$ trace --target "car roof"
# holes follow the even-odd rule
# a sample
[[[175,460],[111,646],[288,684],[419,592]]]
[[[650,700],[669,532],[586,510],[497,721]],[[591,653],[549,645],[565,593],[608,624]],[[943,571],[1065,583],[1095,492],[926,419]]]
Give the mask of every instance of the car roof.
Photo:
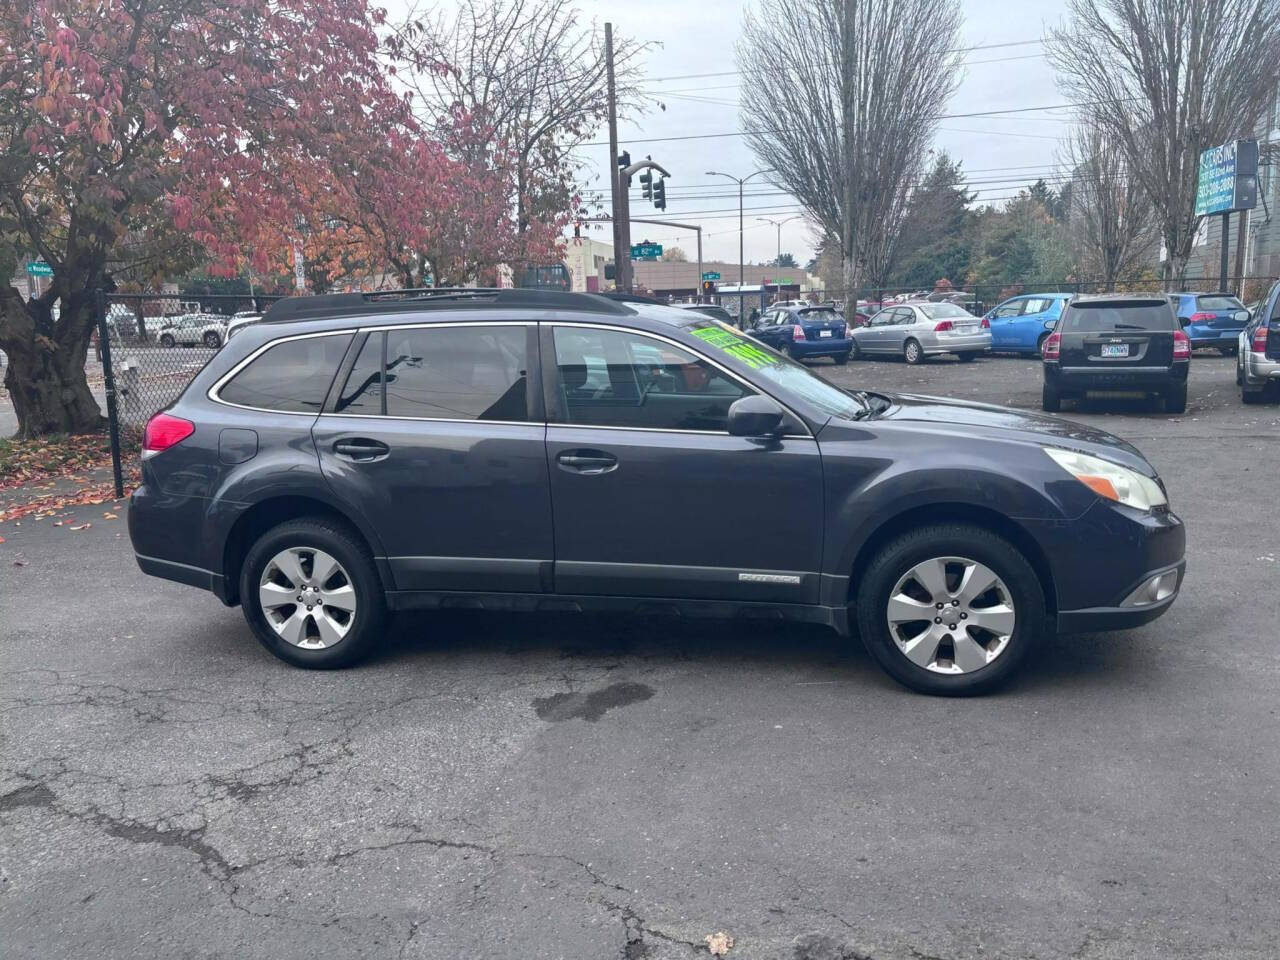
[[[625,316],[635,313],[633,306],[657,302],[637,297],[636,301],[625,303],[603,296],[555,291],[500,288],[428,288],[336,294],[306,297],[290,297],[277,301],[263,315],[263,324],[331,318],[390,318],[403,315],[407,310],[414,311],[493,309],[568,310]]]

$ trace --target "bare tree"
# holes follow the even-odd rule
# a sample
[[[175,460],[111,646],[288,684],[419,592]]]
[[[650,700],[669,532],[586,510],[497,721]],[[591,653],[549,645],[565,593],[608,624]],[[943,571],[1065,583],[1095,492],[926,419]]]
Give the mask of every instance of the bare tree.
[[[1067,206],[1068,228],[1076,261],[1081,269],[1102,279],[1106,289],[1111,289],[1117,280],[1129,279],[1141,272],[1159,232],[1154,222],[1151,199],[1132,171],[1125,153],[1091,114],[1086,114],[1072,131],[1063,148],[1062,160],[1069,185]]]
[[[460,114],[493,131],[493,141],[476,154],[477,145],[447,145],[468,151],[467,161],[483,165],[488,159],[483,150],[498,149],[511,152],[516,175],[513,199],[522,236],[535,223],[570,211],[580,167],[573,150],[593,135],[607,118],[606,63],[603,34],[594,23],[584,24],[571,0],[460,0],[455,16],[410,14],[391,44],[394,55],[415,67],[412,80],[422,121],[443,130],[454,126],[445,121]],[[638,86],[640,57],[650,46],[619,38],[615,31],[614,48],[616,87],[620,113],[636,112],[642,102]]]
[[[737,55],[742,73],[742,115],[748,142],[760,162],[772,168],[771,181],[797,198],[823,236],[834,239],[839,249],[844,296],[854,297],[866,278],[883,278],[891,261],[911,185],[916,180],[939,118],[959,79],[960,58],[956,48],[962,19],[958,0],[828,0],[797,3],[792,0],[761,0],[758,14],[747,13]]]
[[[1199,221],[1194,212],[1199,159],[1203,149],[1252,133],[1254,122],[1273,95],[1280,75],[1280,0],[1070,0],[1064,25],[1047,33],[1046,46],[1064,92],[1077,101],[1089,104],[1109,139],[1125,153],[1132,174],[1151,198],[1166,251],[1165,282],[1184,277]]]

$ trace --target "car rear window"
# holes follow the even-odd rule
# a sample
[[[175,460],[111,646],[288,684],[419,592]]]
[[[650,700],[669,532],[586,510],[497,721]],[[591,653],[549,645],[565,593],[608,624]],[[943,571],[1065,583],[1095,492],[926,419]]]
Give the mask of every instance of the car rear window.
[[[969,312],[954,304],[944,303],[921,304],[917,307],[929,319],[953,318],[962,317],[974,317]]]
[[[1226,311],[1244,309],[1242,304],[1236,297],[1217,295],[1219,296],[1201,296],[1196,299],[1197,309],[1203,311]]]
[[[276,343],[255,358],[222,387],[216,396],[225,402],[242,406],[282,412],[319,412],[333,378],[351,340],[351,333],[305,337]]]
[[[1061,321],[1060,332],[1110,332],[1118,330],[1134,330],[1171,331],[1176,328],[1173,312],[1167,302],[1162,300],[1123,304],[1103,302],[1093,303],[1074,303],[1066,312]]]

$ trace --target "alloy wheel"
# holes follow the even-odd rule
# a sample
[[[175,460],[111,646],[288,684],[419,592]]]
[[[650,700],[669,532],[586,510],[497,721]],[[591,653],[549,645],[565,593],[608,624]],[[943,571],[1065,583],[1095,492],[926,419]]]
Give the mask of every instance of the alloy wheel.
[[[354,585],[348,573],[334,557],[318,549],[307,547],[291,547],[277,553],[265,567],[259,585],[259,604],[266,621],[282,639],[291,645],[306,649],[321,649],[334,646],[347,636],[355,622],[357,603]]]
[[[904,347],[906,363],[913,364],[918,363],[921,357],[921,349],[918,343],[914,341],[908,341]]]
[[[929,671],[947,674],[966,674],[987,666],[1004,652],[1015,629],[1016,613],[1011,593],[999,575],[985,565],[966,557],[935,557],[913,565],[898,581],[889,596],[886,613],[890,634],[896,646],[908,660]]]

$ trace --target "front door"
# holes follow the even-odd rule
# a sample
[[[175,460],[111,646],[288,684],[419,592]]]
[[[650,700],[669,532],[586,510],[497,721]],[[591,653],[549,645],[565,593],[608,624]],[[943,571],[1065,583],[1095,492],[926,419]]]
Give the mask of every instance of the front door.
[[[804,429],[770,444],[727,434],[726,421],[729,404],[755,390],[715,364],[666,338],[630,330],[567,323],[543,326],[542,343],[548,404],[547,467],[550,473],[555,535],[555,587],[556,593],[816,603],[823,538],[822,472],[817,443]]]
[[[529,386],[536,371],[536,324],[519,323],[431,323],[369,332],[334,404],[315,421],[313,436],[323,472],[333,491],[348,509],[366,515],[382,540],[398,590],[539,592],[549,588],[553,549],[541,395]]]
[[[992,340],[992,349],[997,352],[1013,350],[1018,346],[1018,339],[1015,329],[1018,318],[1023,311],[1024,301],[1016,300],[1001,305],[992,312],[990,319],[990,329]]]

